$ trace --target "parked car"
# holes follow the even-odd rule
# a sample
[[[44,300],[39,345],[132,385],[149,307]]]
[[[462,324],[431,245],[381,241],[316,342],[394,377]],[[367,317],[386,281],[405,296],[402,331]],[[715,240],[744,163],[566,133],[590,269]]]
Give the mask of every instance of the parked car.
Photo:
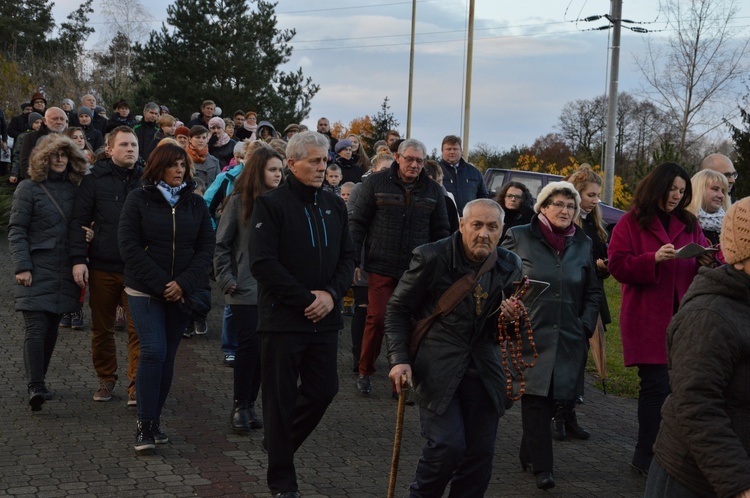
[[[535,201],[538,194],[549,182],[560,181],[563,177],[559,175],[554,175],[545,173],[495,168],[488,168],[484,175],[484,180],[491,197],[494,198],[497,192],[502,186],[511,181],[516,181],[526,185]],[[600,207],[603,219],[610,233],[614,226],[626,212],[601,202]]]

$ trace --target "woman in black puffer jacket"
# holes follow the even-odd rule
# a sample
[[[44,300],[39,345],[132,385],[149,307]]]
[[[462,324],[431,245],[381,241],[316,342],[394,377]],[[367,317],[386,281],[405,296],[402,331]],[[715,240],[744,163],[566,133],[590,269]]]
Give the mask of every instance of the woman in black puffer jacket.
[[[52,397],[45,384],[45,377],[56,342],[61,314],[78,310],[80,289],[73,280],[68,251],[68,220],[71,216],[76,190],[87,170],[88,163],[82,152],[71,139],[63,135],[51,134],[38,142],[30,158],[28,171],[30,178],[21,182],[14,194],[8,230],[8,238],[16,278],[15,309],[23,312],[26,327],[24,343],[24,355],[29,401],[32,411],[39,411],[45,400]]]
[[[136,388],[138,415],[135,449],[139,451],[153,448],[168,441],[159,424],[160,415],[171,385],[176,352],[189,318],[185,305],[193,309],[210,307],[210,292],[208,288],[208,269],[212,260],[215,239],[207,207],[202,197],[194,193],[195,185],[191,172],[191,162],[185,150],[176,145],[168,144],[155,149],[149,157],[143,176],[144,187],[132,192],[127,198],[120,217],[118,232],[120,252],[125,263],[124,282],[130,310],[141,345],[141,353],[136,378]]]

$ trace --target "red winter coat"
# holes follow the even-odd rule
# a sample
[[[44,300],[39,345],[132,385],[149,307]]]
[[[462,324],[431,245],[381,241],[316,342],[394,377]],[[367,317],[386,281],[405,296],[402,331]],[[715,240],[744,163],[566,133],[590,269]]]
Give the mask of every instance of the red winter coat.
[[[699,266],[695,258],[669,260],[656,265],[655,254],[661,246],[671,243],[677,250],[692,242],[705,247],[709,246],[697,221],[691,233],[685,230],[686,226],[674,216],[670,217],[668,234],[656,215],[648,228],[640,228],[632,209],[622,217],[613,230],[608,252],[609,258],[608,268],[613,277],[622,284],[622,299],[620,326],[625,367],[640,364],[667,364],[666,341],[666,330],[676,307],[675,300],[680,301],[692,282]]]

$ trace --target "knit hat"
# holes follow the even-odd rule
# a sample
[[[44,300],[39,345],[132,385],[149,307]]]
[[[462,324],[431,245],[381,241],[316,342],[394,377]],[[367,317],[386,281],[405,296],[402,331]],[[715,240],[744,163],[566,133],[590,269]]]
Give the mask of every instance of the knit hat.
[[[161,105],[160,108],[160,112],[163,114],[169,114],[169,110],[167,106],[163,105]]]
[[[32,105],[35,100],[41,100],[44,102],[45,106],[47,105],[47,101],[43,94],[41,92],[37,92],[32,95],[31,99]]]
[[[574,221],[579,216],[581,199],[579,194],[572,183],[564,181],[560,181],[556,182],[551,182],[546,185],[537,196],[537,200],[534,206],[534,212],[539,213],[542,206],[553,193],[553,192],[563,190],[570,194],[570,197],[574,198],[576,203],[576,210],[573,217]]]
[[[352,147],[353,143],[350,141],[346,139],[338,141],[335,147],[335,152],[338,153],[342,150],[347,147]]]
[[[71,108],[75,108],[75,104],[73,100],[67,98],[62,100],[62,105],[68,104]]]
[[[222,130],[226,128],[226,124],[222,118],[218,117],[213,117],[209,120],[208,125],[209,129],[213,126],[220,126]]]
[[[31,102],[27,101],[28,102],[23,102],[20,106],[21,111],[23,112],[26,107],[30,107],[32,106]]]
[[[246,144],[246,142],[242,141],[238,141],[240,142],[237,142],[233,149],[233,154],[235,154],[242,153],[243,149]]]
[[[185,126],[179,126],[175,131],[175,137],[180,136],[184,136],[189,137],[190,135],[190,129]]]
[[[728,264],[733,264],[738,263],[750,258],[750,197],[745,197],[732,205],[727,212],[723,220],[720,238],[722,251],[725,259]]]
[[[39,113],[35,112],[31,112],[28,116],[28,124],[30,128],[37,120],[43,120],[43,116]]]
[[[291,131],[300,132],[300,128],[298,124],[293,123],[288,125],[287,125],[283,132],[284,135]]]
[[[85,106],[80,106],[77,111],[77,116],[84,115],[84,114],[93,117],[93,112],[89,107]]]
[[[106,113],[106,109],[104,107],[100,106],[96,106],[94,110],[95,113],[97,114]]]

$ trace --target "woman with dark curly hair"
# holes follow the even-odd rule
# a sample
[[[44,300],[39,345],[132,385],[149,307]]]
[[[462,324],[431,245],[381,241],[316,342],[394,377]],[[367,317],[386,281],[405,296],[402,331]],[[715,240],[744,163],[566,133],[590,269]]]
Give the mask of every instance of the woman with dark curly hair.
[[[56,342],[61,315],[78,310],[80,290],[73,279],[72,268],[68,253],[68,222],[72,213],[76,190],[87,170],[88,163],[81,150],[70,138],[60,134],[51,134],[38,142],[29,160],[29,179],[22,181],[14,193],[8,232],[8,237],[15,274],[15,309],[23,313],[26,329],[23,349],[30,407],[32,411],[39,411],[46,400],[53,397],[45,384],[45,378]]]
[[[121,213],[118,230],[119,250],[125,263],[124,283],[131,314],[140,344],[140,356],[136,377],[136,389],[138,416],[135,444],[136,451],[152,449],[169,441],[160,427],[160,415],[171,386],[176,352],[192,311],[210,308],[210,291],[205,291],[208,287],[208,270],[213,255],[214,233],[204,198],[194,192],[196,184],[192,177],[189,154],[178,145],[166,144],[156,148],[149,157],[143,176],[143,188],[130,192]]]
[[[609,247],[609,271],[622,286],[622,298],[620,322],[625,367],[637,366],[640,380],[638,407],[638,438],[631,466],[640,473],[647,474],[653,455],[653,446],[661,419],[660,408],[670,391],[668,379],[666,341],[666,330],[682,299],[701,265],[710,265],[713,259],[705,254],[698,259],[678,257],[677,251],[691,242],[704,247],[709,246],[695,216],[687,208],[692,198],[691,178],[682,166],[672,163],[664,163],[654,169],[637,185],[631,209],[615,224]]]
[[[507,230],[515,226],[529,224],[534,214],[533,203],[533,199],[527,187],[522,183],[516,181],[512,181],[505,184],[498,192],[495,199],[502,208],[505,214],[501,241],[505,236]]]

